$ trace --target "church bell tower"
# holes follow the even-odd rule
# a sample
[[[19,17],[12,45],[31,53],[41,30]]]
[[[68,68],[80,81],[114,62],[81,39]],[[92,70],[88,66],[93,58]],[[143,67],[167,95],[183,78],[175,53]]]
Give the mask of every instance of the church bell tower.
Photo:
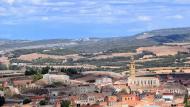
[[[134,58],[133,56],[131,59],[131,61],[129,66],[130,70],[130,77],[136,77],[136,71]]]

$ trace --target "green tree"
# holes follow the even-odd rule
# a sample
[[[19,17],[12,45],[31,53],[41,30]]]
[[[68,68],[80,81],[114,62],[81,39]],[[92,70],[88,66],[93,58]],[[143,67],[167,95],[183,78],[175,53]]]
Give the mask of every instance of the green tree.
[[[0,96],[0,106],[3,106],[5,103],[5,97],[4,96]]]
[[[38,73],[33,75],[33,80],[34,82],[43,78],[43,75],[38,72]]]
[[[25,71],[25,75],[32,75],[37,74],[37,69],[32,68],[29,68]]]
[[[0,70],[7,70],[7,66],[4,64],[0,64]]]
[[[42,100],[38,103],[41,105],[47,105],[48,103],[48,101],[46,100]]]
[[[27,98],[26,97],[23,101],[23,104],[29,104],[31,101],[31,99]]]
[[[62,101],[61,103],[61,107],[71,107],[71,102],[66,100],[67,101]]]
[[[43,74],[47,74],[49,71],[50,69],[51,68],[47,66],[47,67],[42,68],[41,73]]]
[[[11,70],[19,70],[21,68],[16,65],[10,65],[9,68]]]
[[[62,72],[70,76],[76,75],[81,73],[82,71],[82,69],[70,68],[62,68],[61,71]]]

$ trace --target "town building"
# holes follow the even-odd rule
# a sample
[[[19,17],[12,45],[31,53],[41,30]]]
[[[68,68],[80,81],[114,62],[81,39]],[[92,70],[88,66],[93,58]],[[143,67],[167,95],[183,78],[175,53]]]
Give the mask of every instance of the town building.
[[[116,92],[119,93],[117,92],[125,91],[126,93],[130,93],[131,91],[130,87],[128,86],[127,81],[123,80],[118,80],[120,81],[117,81],[113,83],[113,87],[114,87]]]
[[[111,85],[112,83],[112,79],[108,77],[101,77],[103,78],[99,78],[95,80],[95,85],[100,86]]]
[[[55,83],[56,82],[60,82],[64,84],[71,84],[71,82],[69,78],[69,76],[65,75],[49,74],[45,74],[44,76],[43,74],[43,80],[47,81],[49,84]]]
[[[79,105],[91,105],[96,104],[100,102],[104,102],[104,98],[105,96],[101,93],[86,93],[88,94],[83,94],[79,95],[78,100],[76,100],[76,104]]]
[[[71,94],[73,95],[77,95],[89,93],[92,93],[98,90],[99,89],[95,86],[97,85],[91,84],[83,84],[85,85],[80,85],[72,86],[71,89]]]
[[[160,86],[158,89],[158,92],[162,94],[163,93],[169,93],[177,95],[185,95],[189,92],[187,92],[187,88],[184,86],[178,83],[170,83],[166,82],[161,85]]]
[[[149,89],[156,87],[158,87],[160,84],[160,82],[158,78],[156,77],[137,77],[136,74],[136,70],[134,58],[132,58],[130,65],[130,76],[128,78],[128,84],[131,88],[133,91],[138,90],[149,91]]]
[[[116,92],[115,88],[111,85],[109,85],[101,87],[101,93],[102,93],[107,96],[111,96],[112,95]]]
[[[164,101],[168,102],[172,102],[174,99],[174,95],[170,93],[163,93],[162,98],[163,100],[164,98]]]
[[[140,97],[135,94],[119,94],[118,96],[118,100],[124,105],[128,104],[126,105],[131,106],[133,107],[138,104],[139,100],[140,102]]]

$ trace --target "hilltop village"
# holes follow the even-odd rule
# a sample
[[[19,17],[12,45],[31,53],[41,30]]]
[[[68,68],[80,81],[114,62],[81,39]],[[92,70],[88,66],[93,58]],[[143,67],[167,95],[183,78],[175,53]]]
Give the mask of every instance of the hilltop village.
[[[0,0],[0,107],[190,107],[190,0]]]
[[[42,72],[48,71],[42,75],[37,73],[32,76],[26,76],[26,74],[32,73],[25,69],[17,71],[10,71],[9,75],[4,75],[1,79],[1,86],[0,96],[1,94],[0,102],[3,107],[67,107],[188,107],[190,100],[189,96],[190,94],[190,80],[186,74],[180,74],[150,75],[139,75],[140,71],[136,68],[135,59],[131,57],[131,61],[129,65],[129,75],[120,76],[116,73],[102,72],[95,72],[97,73],[89,72],[83,73],[83,76],[80,75],[74,78],[62,71],[66,71],[66,69],[63,69],[60,71],[52,68],[50,69],[43,68]],[[25,76],[20,75],[25,71]]]

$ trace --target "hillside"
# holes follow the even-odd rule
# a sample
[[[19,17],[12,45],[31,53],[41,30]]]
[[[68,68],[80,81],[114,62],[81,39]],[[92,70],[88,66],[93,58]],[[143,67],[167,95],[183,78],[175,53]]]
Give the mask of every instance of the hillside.
[[[34,41],[23,41],[2,40],[0,47],[4,51],[6,59],[9,59],[11,64],[23,63],[30,66],[43,66],[50,65],[56,67],[83,67],[89,70],[108,71],[121,72],[126,70],[131,56],[135,57],[137,64],[137,68],[142,69],[156,67],[179,67],[190,66],[190,41],[190,32],[189,28],[181,28],[177,29],[166,29],[150,31],[137,34],[137,35],[125,37],[103,38],[88,38],[75,40],[65,39],[44,40]]]
[[[46,48],[53,48],[51,47],[61,48],[65,48],[71,50],[73,50],[79,52],[91,52],[110,51],[118,51],[118,52],[122,51],[135,50],[134,48],[136,48],[140,46],[144,46],[159,45],[165,43],[185,42],[186,42],[190,41],[190,28],[175,28],[173,29],[166,29],[156,30],[140,33],[136,35],[132,36],[124,37],[104,38],[92,38],[75,40],[65,39],[42,40],[34,41],[27,41],[19,40],[15,41],[11,40],[0,40],[0,50],[7,50],[26,49]]]
[[[93,42],[85,42],[75,46],[75,49],[77,49],[81,51],[94,52],[99,51],[103,51],[112,50],[110,51],[117,50],[119,51],[124,50],[132,50],[137,47],[142,46],[160,45],[166,43],[186,42],[190,41],[190,28],[177,28],[173,29],[167,29],[155,30],[147,32],[144,32],[133,36],[125,37],[110,38],[100,39],[99,41]]]

